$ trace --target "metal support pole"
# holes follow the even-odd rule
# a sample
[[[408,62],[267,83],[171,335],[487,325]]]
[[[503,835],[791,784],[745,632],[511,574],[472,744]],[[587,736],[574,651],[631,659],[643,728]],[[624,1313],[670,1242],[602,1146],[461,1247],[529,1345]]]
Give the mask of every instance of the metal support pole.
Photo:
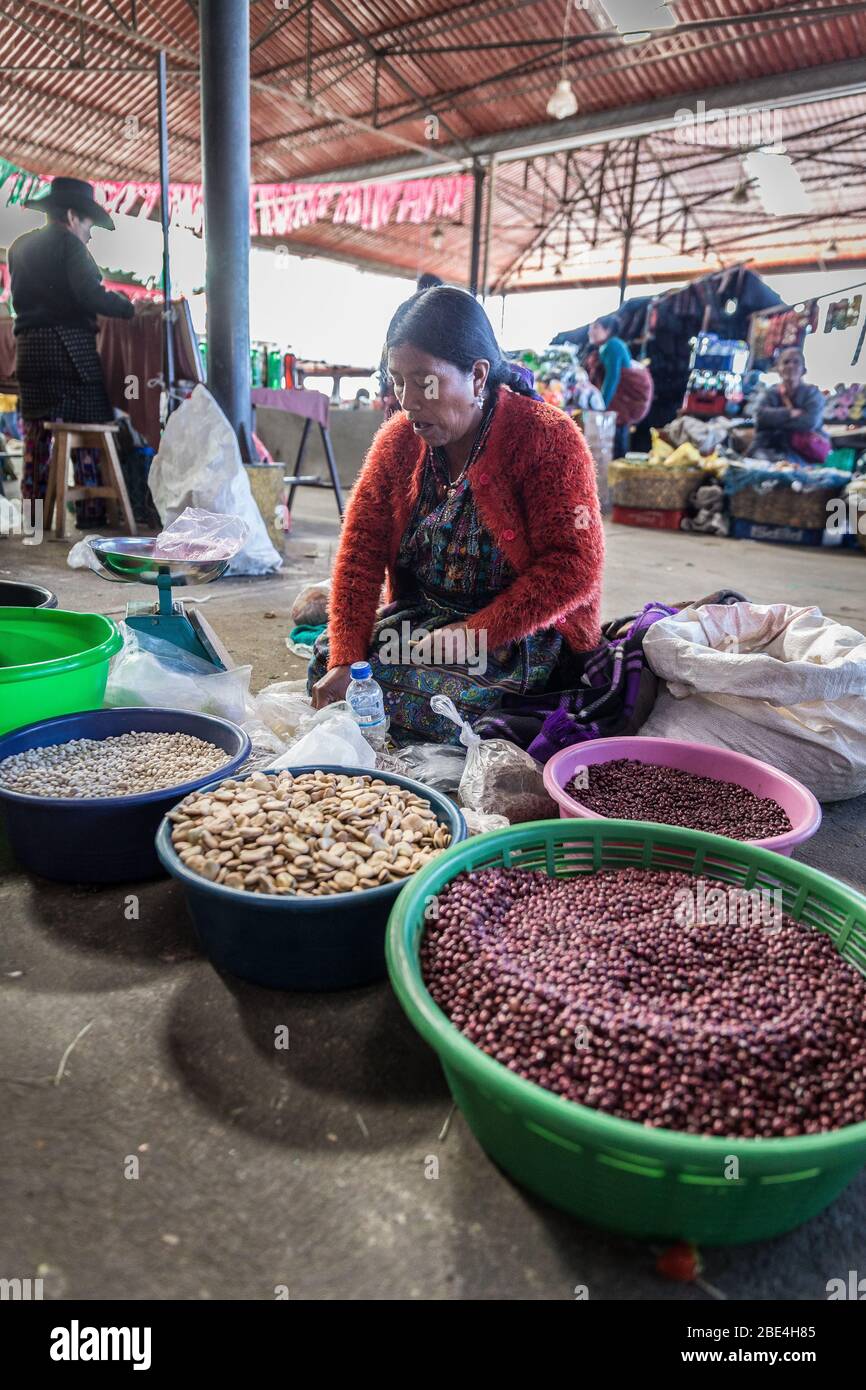
[[[623,252],[619,288],[619,305],[624,302],[628,278],[633,231],[633,221],[635,194],[640,147],[640,139],[635,139],[633,143],[633,153],[627,211],[624,228]]]
[[[161,50],[157,57],[158,126],[160,178],[160,209],[163,243],[163,379],[165,384],[168,415],[172,411],[174,404],[173,392],[175,381],[174,355],[173,314],[171,298],[170,246],[169,233],[170,221],[168,132],[166,94],[166,54]]]
[[[202,162],[205,211],[208,385],[238,435],[242,458],[249,462],[254,456],[251,435],[249,287],[250,219],[249,0],[201,0],[200,16]]]
[[[481,164],[476,164],[473,168],[473,178],[474,182],[471,242],[469,289],[473,295],[477,295],[479,287],[482,213],[484,176],[485,172]]]
[[[490,157],[488,168],[487,202],[485,219],[484,248],[481,288],[483,299],[487,298],[489,290],[489,273],[492,232],[492,220],[496,186],[496,155]]]

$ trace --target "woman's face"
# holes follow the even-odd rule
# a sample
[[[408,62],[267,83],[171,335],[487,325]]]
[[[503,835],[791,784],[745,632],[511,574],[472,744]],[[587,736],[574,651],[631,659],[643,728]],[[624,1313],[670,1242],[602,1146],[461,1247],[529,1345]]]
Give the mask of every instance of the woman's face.
[[[805,367],[799,352],[795,350],[785,350],[780,356],[778,364],[779,373],[785,386],[790,390],[796,389],[805,374]]]
[[[406,342],[388,351],[388,367],[397,400],[412,423],[416,434],[432,447],[443,447],[460,439],[481,421],[481,413],[477,405],[483,397],[490,366],[487,360],[476,361],[469,373],[445,361],[433,357]]]
[[[609,336],[604,327],[601,323],[596,321],[590,325],[588,337],[591,343],[596,346],[603,344]]]

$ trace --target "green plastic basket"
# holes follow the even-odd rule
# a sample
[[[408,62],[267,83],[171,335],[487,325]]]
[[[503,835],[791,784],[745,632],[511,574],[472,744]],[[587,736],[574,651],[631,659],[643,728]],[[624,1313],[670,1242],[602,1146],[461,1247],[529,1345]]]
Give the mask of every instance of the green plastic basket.
[[[821,1135],[771,1139],[706,1138],[642,1125],[605,1114],[557,1096],[514,1074],[466,1039],[432,1000],[420,975],[419,948],[429,901],[462,871],[500,866],[543,871],[558,877],[635,867],[684,871],[748,890],[781,892],[784,911],[797,920],[828,934],[844,958],[866,975],[866,897],[814,869],[761,848],[706,833],[657,824],[611,820],[561,819],[519,825],[475,837],[444,852],[405,885],[388,919],[387,956],[392,985],[410,1021],[440,1057],[453,1096],[483,1148],[508,1174],[549,1202],[588,1222],[634,1235],[724,1245],[774,1237],[811,1219],[838,1195],[866,1162],[866,1121]]]

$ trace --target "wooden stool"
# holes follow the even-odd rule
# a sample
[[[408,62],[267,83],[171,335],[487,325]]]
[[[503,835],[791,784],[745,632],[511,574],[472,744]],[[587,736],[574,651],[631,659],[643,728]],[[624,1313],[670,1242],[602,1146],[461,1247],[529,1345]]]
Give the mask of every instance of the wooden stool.
[[[91,498],[104,498],[111,504],[119,527],[124,525],[129,535],[136,536],[137,530],[114,438],[119,427],[114,423],[86,424],[54,421],[45,423],[45,429],[53,434],[53,439],[45,503],[44,529],[49,532],[56,512],[55,539],[66,539],[66,502]],[[72,450],[81,448],[98,451],[101,483],[97,486],[68,486],[68,474]]]

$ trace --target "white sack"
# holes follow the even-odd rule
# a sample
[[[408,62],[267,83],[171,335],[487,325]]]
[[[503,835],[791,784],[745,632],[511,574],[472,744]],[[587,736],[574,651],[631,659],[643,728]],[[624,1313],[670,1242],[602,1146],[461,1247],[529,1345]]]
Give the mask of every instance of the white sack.
[[[640,734],[706,743],[746,753],[798,778],[821,800],[847,799],[866,792],[866,636],[825,617],[818,608],[740,603],[690,608],[654,624],[644,637],[644,652],[650,667],[666,684]]]
[[[222,411],[206,388],[199,383],[188,398],[169,417],[158,452],[152,463],[148,478],[150,490],[164,527],[170,525],[188,507],[204,508],[209,511],[242,518],[249,527],[249,535],[243,548],[232,560],[226,572],[230,575],[251,575],[267,573],[281,568],[282,560],[270,539],[259,509],[253,497],[233,429]]]

